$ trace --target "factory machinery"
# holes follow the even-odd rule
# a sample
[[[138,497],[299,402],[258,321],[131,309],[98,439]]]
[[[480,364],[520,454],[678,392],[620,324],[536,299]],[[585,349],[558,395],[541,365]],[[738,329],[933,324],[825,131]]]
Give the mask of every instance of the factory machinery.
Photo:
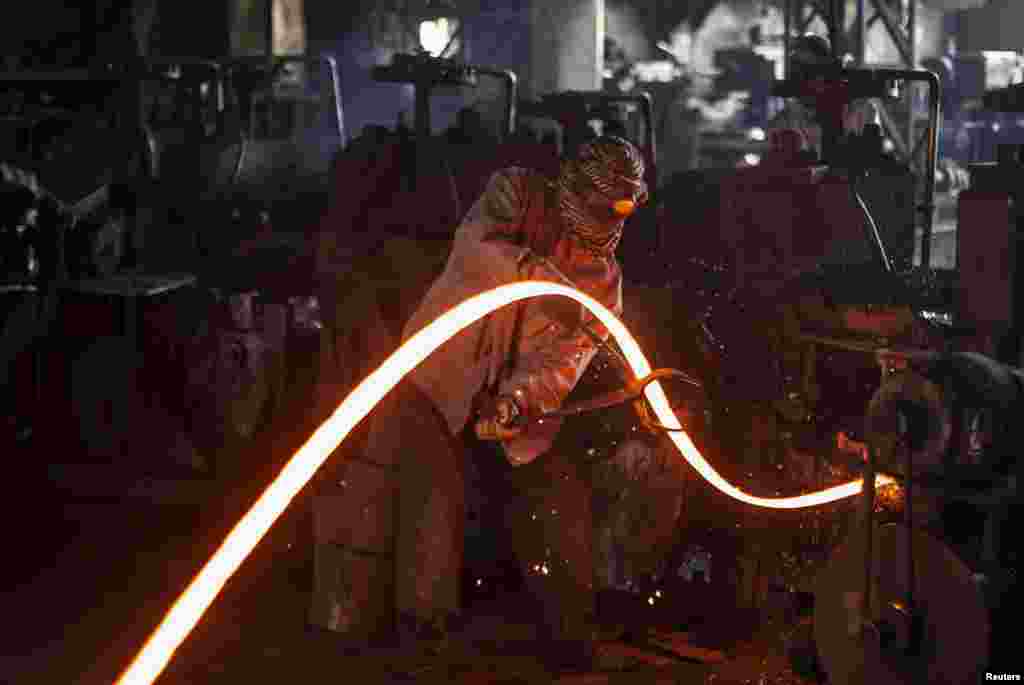
[[[5,414],[11,418],[2,439],[27,445],[31,433],[48,442],[55,434],[37,428],[54,420],[72,429],[58,432],[67,439],[47,451],[66,455],[53,474],[77,473],[98,484],[113,475],[97,467],[113,465],[114,471],[209,472],[228,464],[232,446],[250,439],[262,420],[284,406],[284,395],[302,397],[307,351],[317,349],[317,325],[305,232],[326,207],[328,166],[345,137],[336,66],[331,58],[215,59],[164,58],[78,71],[0,73],[5,183],[13,191],[5,196],[2,363],[12,376],[5,388]],[[162,442],[167,463],[139,463],[123,456],[137,450],[142,440]]]
[[[762,279],[733,302],[749,311],[772,307],[786,319],[774,346],[781,363],[781,405],[788,421],[816,425],[816,435],[835,439],[836,452],[855,455],[869,484],[880,471],[901,482],[902,522],[877,514],[875,487],[864,488],[862,509],[846,542],[836,547],[815,580],[814,634],[820,664],[832,682],[968,682],[1009,659],[1005,608],[1016,589],[1016,558],[1008,527],[1016,517],[1018,463],[1012,424],[1022,395],[1015,293],[1020,287],[1009,261],[1014,254],[1011,180],[1017,159],[976,170],[973,187],[960,196],[957,274],[942,274],[926,268],[900,270],[884,238],[888,234],[862,197],[864,180],[886,168],[879,129],[869,125],[859,137],[840,133],[843,107],[857,98],[886,98],[903,84],[921,80],[929,86],[930,108],[924,199],[914,209],[923,215],[922,241],[930,241],[938,129],[939,82],[930,72],[824,69],[777,86],[777,94],[813,102],[823,126],[825,177],[813,193],[832,192],[811,223],[807,214],[773,214],[772,221],[759,223],[756,212],[783,207],[777,196],[793,178],[780,182],[777,169],[759,169],[752,214],[742,239],[733,244],[737,272]],[[784,254],[788,221],[793,220],[793,263],[808,255],[819,262],[788,281],[757,262],[742,263],[758,225],[774,228],[775,255]],[[795,249],[826,237],[871,247],[871,257],[829,261],[831,248],[809,255]]]
[[[1014,420],[1021,394],[1015,183],[1024,160],[1010,150],[998,164],[974,169],[974,186],[961,194],[957,273],[911,267],[917,213],[929,242],[938,136],[938,81],[929,72],[837,69],[779,85],[777,95],[815,101],[825,129],[822,164],[793,153],[783,133],[759,167],[739,170],[701,188],[703,202],[682,203],[695,195],[655,187],[651,206],[632,217],[623,246],[627,323],[658,367],[678,368],[700,382],[700,394],[687,385],[669,396],[702,451],[734,483],[746,472],[800,474],[799,491],[827,484],[829,467],[839,465],[849,474],[885,474],[900,483],[902,522],[876,516],[881,491],[867,487],[846,541],[830,550],[814,581],[814,636],[820,666],[833,682],[967,682],[975,673],[1007,663],[1008,604],[1016,589],[1016,550],[1008,533],[1018,514]],[[561,146],[524,136],[525,117],[552,119],[569,146],[595,121],[622,128],[643,146],[652,179],[657,164],[648,98],[562,92],[533,103],[519,101],[514,74],[417,55],[400,57],[375,73],[378,79],[417,86],[415,129],[370,130],[339,152],[323,182],[314,238],[293,238],[264,212],[248,234],[264,232],[262,241],[216,245],[201,231],[189,242],[197,258],[185,269],[222,297],[204,300],[211,330],[230,331],[215,356],[226,368],[257,369],[272,320],[265,293],[283,314],[275,330],[306,332],[306,346],[293,346],[289,369],[315,368],[324,411],[384,355],[430,280],[442,269],[451,232],[495,170],[512,164],[554,170]],[[903,213],[864,200],[903,174],[884,153],[880,132],[869,125],[858,138],[840,135],[843,106],[860,98],[886,98],[913,81],[928,84],[931,108],[924,200],[901,194]],[[247,96],[273,79],[274,64],[183,64],[160,72],[160,82],[184,83],[197,70],[191,113],[205,112],[178,150],[192,162],[234,111],[250,122],[259,98]],[[431,136],[427,105],[437,88],[472,88],[481,76],[499,78],[505,86],[505,115],[498,135],[485,143]],[[605,407],[566,422],[589,459],[608,463],[656,461],[662,431],[628,406],[618,410]],[[225,443],[223,425],[242,438],[257,434],[272,408],[268,389],[229,372],[212,442]],[[664,567],[708,570],[707,559],[684,552],[698,535],[683,519],[714,519],[667,505],[666,521],[638,539],[662,556]],[[370,631],[386,612],[373,610],[375,587],[352,587],[351,632]],[[189,192],[196,208],[229,210],[224,222],[244,216],[215,180]],[[253,151],[251,127],[236,127],[235,146],[220,144],[234,185]],[[621,387],[621,380],[599,358],[572,400]],[[141,124],[132,155],[157,179],[158,136]],[[333,94],[334,129],[345,143],[336,80],[325,90]],[[295,298],[317,294],[321,315],[312,317]],[[788,487],[782,480],[755,480],[747,490]],[[190,368],[188,358],[167,354],[177,368]],[[637,533],[627,522],[611,538]],[[607,573],[609,586],[623,580],[618,569]],[[125,213],[136,217],[138,204],[122,202]],[[93,274],[117,272],[97,262]],[[176,203],[164,201],[159,207],[170,216]],[[714,548],[717,530],[701,539]],[[998,106],[1016,107],[1009,93]],[[639,571],[628,582],[647,583]],[[325,471],[320,484],[338,481]],[[345,450],[359,450],[358,435]]]
[[[1007,181],[1019,158],[976,173],[975,187],[961,195],[958,273],[912,266],[916,240],[930,244],[939,125],[939,82],[929,71],[836,69],[778,85],[775,95],[813,101],[825,128],[822,160],[809,160],[788,148],[784,133],[760,166],[736,171],[698,189],[655,188],[651,207],[632,218],[623,244],[625,320],[659,367],[682,368],[704,386],[699,399],[686,387],[673,400],[698,443],[719,470],[741,482],[743,473],[771,467],[794,475],[789,488],[827,484],[829,470],[886,474],[900,481],[905,521],[878,520],[873,488],[868,488],[853,529],[816,573],[814,623],[820,666],[836,682],[960,682],[1005,656],[999,636],[1007,634],[999,608],[1015,587],[1013,545],[1003,533],[1014,518],[1017,461],[1008,427],[1020,393],[1012,273],[1012,186]],[[525,136],[522,121],[546,118],[556,122],[564,145],[587,135],[592,122],[621,128],[641,144],[653,171],[656,165],[647,98],[563,92],[532,103],[515,101],[514,78],[505,74],[507,117],[499,139],[469,147],[432,135],[423,113],[431,88],[473,85],[474,67],[421,56],[399,58],[377,78],[417,85],[417,130],[373,131],[354,143],[335,165],[339,187],[349,192],[344,208],[321,223],[323,259],[368,252],[367,239],[387,251],[407,239],[426,264],[378,284],[371,309],[387,322],[391,344],[424,288],[443,266],[445,240],[493,171],[512,164],[554,170],[560,146]],[[910,172],[885,153],[881,130],[870,124],[860,136],[843,135],[840,121],[846,105],[859,99],[896,97],[913,82],[928,85],[930,106],[923,198],[918,198]],[[659,433],[627,407],[619,412],[598,401],[603,410],[566,422],[585,460],[656,464]],[[627,538],[661,558],[660,571],[623,578],[621,560],[608,550],[607,586],[665,582],[665,567],[693,567],[694,556],[678,548],[689,539],[715,548],[715,536],[686,525],[673,502],[663,507],[648,499],[673,525],[627,524],[607,533],[613,547]],[[622,380],[600,356],[571,401],[621,387]],[[787,483],[761,477],[763,491]],[[402,164],[427,154],[432,164]]]

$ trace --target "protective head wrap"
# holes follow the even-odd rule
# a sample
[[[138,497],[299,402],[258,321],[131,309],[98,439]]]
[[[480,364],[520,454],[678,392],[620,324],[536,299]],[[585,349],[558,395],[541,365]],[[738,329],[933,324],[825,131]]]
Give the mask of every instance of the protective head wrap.
[[[615,137],[603,137],[582,144],[574,157],[563,163],[556,184],[558,190],[559,204],[568,232],[578,238],[584,247],[593,252],[604,255],[612,254],[620,241],[625,220],[635,207],[646,201],[648,195],[646,185],[643,180],[644,164],[642,155],[634,145],[624,139]]]

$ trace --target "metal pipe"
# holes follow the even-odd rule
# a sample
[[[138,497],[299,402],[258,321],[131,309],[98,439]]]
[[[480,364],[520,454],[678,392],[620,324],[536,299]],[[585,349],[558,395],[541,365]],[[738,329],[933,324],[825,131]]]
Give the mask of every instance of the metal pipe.
[[[906,477],[904,481],[904,517],[906,529],[907,559],[907,589],[905,598],[908,615],[915,617],[915,565],[913,537],[913,508],[912,504],[914,473],[913,449],[908,445],[904,445],[906,452]]]
[[[940,105],[940,86],[938,78],[935,74],[930,73],[929,88],[930,92],[929,121],[930,129],[928,137],[928,165],[926,183],[926,193],[927,203],[923,209],[926,212],[923,237],[924,242],[922,247],[927,246],[928,263],[930,267],[931,244],[934,216],[935,177],[937,164],[939,137],[939,128],[941,124]],[[922,256],[925,254],[923,249]]]
[[[348,144],[347,133],[343,109],[343,100],[341,90],[340,71],[339,73],[336,57],[324,55],[323,59],[327,62],[330,72],[334,97],[334,112],[338,128],[341,149],[347,148]]]
[[[858,65],[863,66],[865,62],[866,56],[865,46],[866,42],[866,31],[865,0],[857,0],[856,9],[856,29],[857,43],[855,55],[856,59]]]
[[[908,46],[909,58],[906,65],[909,69],[914,69],[916,65],[916,48],[915,44],[916,26],[916,14],[917,0],[909,0],[909,8],[906,28],[908,39]],[[911,88],[908,94],[910,99],[907,129],[907,143],[911,146],[909,150],[912,160],[916,162],[917,149],[914,145],[915,137],[916,92]]]
[[[925,215],[922,224],[921,264],[925,269],[931,265],[931,242],[934,218],[935,175],[937,166],[938,149],[941,120],[941,86],[938,76],[930,71],[910,69],[861,69],[848,71],[852,74],[869,72],[879,79],[908,81],[907,82],[927,83],[929,92],[929,128],[927,138],[926,162],[924,166],[925,195],[924,202],[918,206],[918,211]]]
[[[829,35],[833,56],[837,61],[841,60],[843,54],[846,48],[844,32],[845,24],[845,0],[830,0],[827,6],[829,15],[827,21]]]
[[[792,25],[793,0],[784,0],[784,10],[783,59],[784,66],[783,73],[783,77],[787,80],[790,76],[790,58],[789,60]]]
[[[648,161],[656,170],[657,164],[657,154],[656,141],[654,136],[653,111],[652,97],[646,92],[641,94],[642,98],[640,105],[643,112],[645,123],[645,143],[648,149]],[[654,183],[648,185],[652,188],[656,188],[656,178]]]
[[[906,29],[909,43],[908,48],[910,59],[907,66],[913,69],[916,64],[916,20],[917,0],[909,0],[907,24]]]
[[[935,179],[938,155],[939,135],[939,129],[941,125],[941,86],[938,76],[931,72],[916,72],[925,75],[921,78],[927,82],[929,90],[929,128],[927,142],[925,173],[925,203],[919,208],[925,214],[922,226],[921,265],[925,268],[929,268],[931,263],[931,245],[935,207]]]
[[[871,601],[873,573],[873,517],[876,491],[875,474],[877,451],[876,445],[869,445],[867,452],[867,459],[864,465],[862,493],[863,515],[863,531],[865,548],[864,567],[864,583],[861,601],[861,613],[858,637],[864,639],[864,630],[871,615]],[[868,641],[864,640],[865,649]]]
[[[416,136],[418,140],[426,140],[431,134],[432,125],[431,121],[430,98],[432,87],[430,83],[421,81],[414,84],[415,100],[415,119],[414,128]]]
[[[274,4],[273,0],[266,0],[264,16],[264,25],[265,35],[264,48],[266,58],[273,58],[274,54],[274,42],[273,29],[274,25],[273,18],[273,14]]]

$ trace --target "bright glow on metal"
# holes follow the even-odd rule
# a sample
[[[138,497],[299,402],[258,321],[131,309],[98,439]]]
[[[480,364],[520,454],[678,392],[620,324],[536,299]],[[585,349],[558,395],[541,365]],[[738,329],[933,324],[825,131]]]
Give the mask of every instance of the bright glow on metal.
[[[619,200],[613,203],[614,212],[619,216],[626,217],[630,216],[634,211],[636,207],[636,203],[632,200]]]
[[[295,497],[356,425],[410,372],[451,337],[493,311],[517,301],[537,296],[554,295],[568,297],[586,306],[610,332],[622,350],[637,379],[653,371],[638,344],[618,318],[596,300],[572,288],[550,282],[528,281],[502,286],[475,296],[451,309],[410,338],[349,394],[334,412],[298,450],[180,596],[115,685],[152,685],[229,579]],[[858,494],[862,484],[861,480],[798,497],[764,498],[745,493],[723,479],[704,459],[685,432],[669,432],[669,436],[685,458],[710,484],[729,496],[755,506],[792,509],[827,503]],[[681,428],[659,382],[649,384],[644,392],[659,422],[670,428]],[[876,482],[888,482],[880,476]]]

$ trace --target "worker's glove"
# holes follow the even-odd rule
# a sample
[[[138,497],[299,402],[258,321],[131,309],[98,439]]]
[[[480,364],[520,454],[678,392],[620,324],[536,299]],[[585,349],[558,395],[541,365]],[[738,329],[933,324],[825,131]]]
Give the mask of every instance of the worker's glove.
[[[523,432],[524,423],[522,411],[515,399],[510,396],[500,396],[493,398],[488,398],[481,408],[475,426],[476,435],[480,440],[491,441],[503,441],[513,439]]]

